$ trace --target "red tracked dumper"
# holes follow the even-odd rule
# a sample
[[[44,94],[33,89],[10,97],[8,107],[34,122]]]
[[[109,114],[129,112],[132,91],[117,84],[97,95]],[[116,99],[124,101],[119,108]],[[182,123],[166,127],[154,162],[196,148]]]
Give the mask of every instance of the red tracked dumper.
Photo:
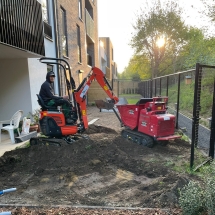
[[[122,124],[127,128],[122,131],[122,136],[126,138],[130,139],[135,142],[146,146],[151,147],[157,142],[161,143],[162,145],[166,145],[170,139],[176,139],[182,136],[174,135],[175,121],[175,116],[171,114],[167,113],[167,108],[166,106],[168,99],[167,97],[155,97],[153,98],[144,98],[140,99],[136,105],[118,105],[117,107],[119,111],[121,118]]]

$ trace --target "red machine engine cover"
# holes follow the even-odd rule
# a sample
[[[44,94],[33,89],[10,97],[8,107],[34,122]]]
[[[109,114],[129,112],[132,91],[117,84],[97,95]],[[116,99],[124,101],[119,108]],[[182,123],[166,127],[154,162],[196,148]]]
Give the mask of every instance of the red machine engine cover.
[[[175,116],[170,114],[156,114],[152,112],[147,112],[147,110],[145,109],[140,111],[139,123],[138,127],[138,131],[149,135],[157,138],[158,137],[162,137],[172,135],[174,134],[175,122]]]
[[[54,119],[59,127],[65,126],[65,118],[62,112],[57,112],[47,111],[43,111],[41,112],[40,113],[40,119],[42,119],[44,117],[50,117]]]

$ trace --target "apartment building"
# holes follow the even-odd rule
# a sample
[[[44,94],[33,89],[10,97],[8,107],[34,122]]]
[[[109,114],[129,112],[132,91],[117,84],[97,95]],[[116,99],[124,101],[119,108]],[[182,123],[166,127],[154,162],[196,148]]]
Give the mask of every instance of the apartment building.
[[[90,70],[92,66],[99,66],[98,59],[98,37],[97,4],[97,0],[56,0],[57,23],[58,41],[58,57],[63,58],[68,61],[71,67],[73,77],[76,83],[76,87],[81,83],[83,78],[85,77]],[[60,85],[60,94],[62,95],[66,93],[65,84],[65,79],[62,71],[58,74],[61,74],[59,79]]]
[[[56,81],[54,85],[55,90],[55,94],[61,95],[66,94],[66,83],[62,69],[55,65],[51,65],[41,64],[37,59],[43,56],[58,58],[62,58],[68,61],[71,67],[73,77],[76,82],[76,87],[80,84],[82,80],[90,70],[93,65],[99,67],[98,58],[98,33],[97,10],[97,0],[91,0],[16,0],[12,1],[8,0],[0,0],[0,72],[1,76],[0,81],[0,88],[1,92],[0,97],[1,108],[0,113],[0,119],[7,118],[17,110],[21,108],[26,116],[28,112],[39,108],[36,95],[39,92],[41,84],[44,82],[47,71],[53,70],[56,75]]]
[[[117,65],[115,61],[114,63],[114,50],[113,45],[109,37],[100,37],[99,40],[99,67],[103,72],[109,83],[112,87],[115,94],[116,96],[117,94],[116,84],[114,84],[114,79],[117,79]],[[99,98],[99,99],[103,99],[107,98],[107,97],[106,93],[102,90],[100,86],[97,82],[93,82],[91,85],[91,87],[88,92],[88,103],[91,104],[95,102],[93,101]]]
[[[99,56],[100,66],[102,69],[102,71],[106,74],[106,78],[111,81],[114,79],[117,79],[117,65],[114,61],[114,50],[113,45],[110,38],[108,37],[100,37],[99,40],[99,51],[100,49]]]
[[[0,106],[1,104],[0,113],[0,120],[10,119],[11,116],[18,110],[23,110],[25,114],[26,114],[34,108],[34,103],[36,103],[36,93],[38,93],[37,86],[40,81],[40,73],[37,73],[37,70],[31,70],[31,60],[45,55],[45,49],[43,32],[42,11],[40,3],[35,0],[1,0],[0,3]]]
[[[102,69],[111,83],[112,78],[117,78],[116,74],[117,67],[113,57],[113,47],[110,38],[101,38],[99,44],[98,31],[97,0],[12,0],[0,0],[0,72],[1,76],[0,81],[0,102],[1,106],[0,115],[0,119],[6,119],[19,109],[24,110],[25,115],[39,108],[36,96],[39,92],[41,84],[44,82],[47,71],[53,70],[57,78],[54,85],[55,94],[62,95],[66,95],[66,81],[64,75],[63,69],[55,65],[48,65],[40,63],[38,59],[43,56],[55,58],[62,58],[70,64],[73,77],[76,83],[76,88],[80,84],[82,80],[88,73],[93,65]],[[101,40],[104,44],[103,49],[107,56],[105,70],[101,62]],[[89,102],[91,96],[95,91],[101,93],[102,89],[98,85],[95,89],[92,84],[92,90],[88,94]],[[90,101],[94,101],[93,97]]]

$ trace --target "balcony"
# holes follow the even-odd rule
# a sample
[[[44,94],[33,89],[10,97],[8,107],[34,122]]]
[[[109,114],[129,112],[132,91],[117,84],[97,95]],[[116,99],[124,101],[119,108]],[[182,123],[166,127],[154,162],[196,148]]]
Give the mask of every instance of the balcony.
[[[8,49],[9,53],[11,48],[13,51],[15,47],[20,50],[18,52],[25,51],[25,53],[29,52],[29,57],[32,57],[32,54],[41,55],[45,55],[43,30],[42,13],[41,4],[36,0],[12,0],[14,1],[8,0],[1,0],[0,3],[0,46],[3,47],[10,46]],[[25,54],[25,57],[28,57],[28,54]]]
[[[106,75],[105,75],[108,80],[111,80],[111,75],[110,68],[106,67]]]
[[[85,10],[85,15],[86,13],[85,18],[86,28],[86,32],[92,43],[94,43],[95,39],[94,23],[93,19],[92,18],[86,8]]]
[[[100,57],[103,59],[105,59],[103,60],[107,62],[107,55],[105,51],[104,47],[100,47]]]
[[[89,54],[87,54],[87,65],[92,66],[93,64],[92,60],[93,62],[93,60],[91,55]]]

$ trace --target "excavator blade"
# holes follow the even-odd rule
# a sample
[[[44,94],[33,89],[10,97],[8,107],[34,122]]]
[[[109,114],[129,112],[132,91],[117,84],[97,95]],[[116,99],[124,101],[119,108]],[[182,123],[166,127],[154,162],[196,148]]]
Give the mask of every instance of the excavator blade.
[[[109,103],[102,100],[95,100],[95,105],[96,103],[97,108],[101,109],[105,109],[109,110],[113,109],[114,105],[113,103]]]

